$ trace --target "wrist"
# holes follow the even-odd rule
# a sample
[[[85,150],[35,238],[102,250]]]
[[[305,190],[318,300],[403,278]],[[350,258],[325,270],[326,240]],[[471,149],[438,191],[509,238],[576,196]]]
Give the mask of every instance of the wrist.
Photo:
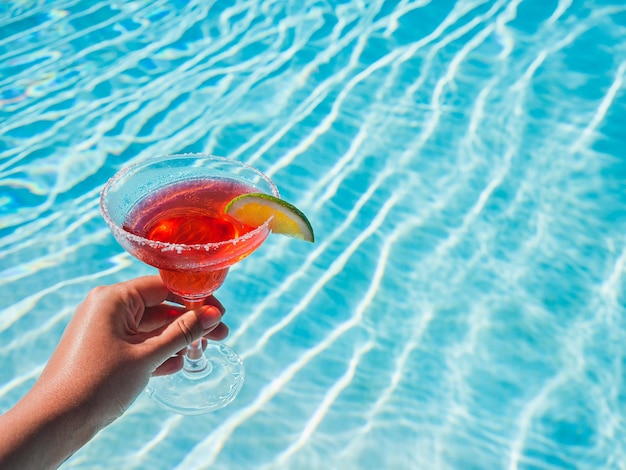
[[[35,386],[18,404],[0,418],[0,434],[7,437],[0,445],[0,468],[56,468],[93,437],[106,423],[98,423],[86,402],[66,398],[60,393],[43,393]]]

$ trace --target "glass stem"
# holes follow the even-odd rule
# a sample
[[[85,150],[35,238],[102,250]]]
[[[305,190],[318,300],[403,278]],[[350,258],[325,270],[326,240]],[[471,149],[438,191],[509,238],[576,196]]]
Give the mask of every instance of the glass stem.
[[[183,367],[184,371],[191,375],[197,374],[200,376],[204,376],[210,372],[211,372],[212,366],[203,353],[203,344],[204,338],[193,341],[187,348],[184,358],[184,365]],[[194,301],[185,301],[185,305],[188,310],[192,310],[200,308],[203,304],[203,300],[198,300]]]

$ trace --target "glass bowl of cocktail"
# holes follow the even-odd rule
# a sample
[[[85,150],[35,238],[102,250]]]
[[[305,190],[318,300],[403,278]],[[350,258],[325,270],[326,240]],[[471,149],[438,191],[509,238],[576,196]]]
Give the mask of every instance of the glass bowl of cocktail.
[[[158,269],[163,282],[171,292],[182,298],[187,309],[199,308],[225,281],[229,267],[251,254],[264,242],[271,231],[313,241],[313,232],[307,218],[294,207],[280,199],[277,188],[267,176],[249,165],[230,159],[201,154],[186,154],[159,157],[145,160],[122,169],[107,182],[101,194],[101,211],[115,238],[125,250],[138,259]],[[236,397],[244,381],[244,365],[235,352],[223,343],[199,340],[191,343],[187,349],[182,370],[174,374],[151,378],[148,390],[150,396],[166,408],[184,414],[199,414],[222,408]]]

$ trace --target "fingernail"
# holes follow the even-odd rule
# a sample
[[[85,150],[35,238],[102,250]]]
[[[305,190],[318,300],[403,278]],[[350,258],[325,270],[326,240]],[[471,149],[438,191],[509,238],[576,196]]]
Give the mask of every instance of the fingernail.
[[[220,323],[221,319],[221,313],[217,307],[211,306],[206,306],[201,308],[199,312],[199,317],[200,323],[203,329],[206,330],[216,326]]]

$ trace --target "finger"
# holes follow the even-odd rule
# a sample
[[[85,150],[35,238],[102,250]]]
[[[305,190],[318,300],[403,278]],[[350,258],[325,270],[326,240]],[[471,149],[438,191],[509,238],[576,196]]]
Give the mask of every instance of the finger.
[[[220,341],[226,338],[229,333],[229,329],[227,325],[223,323],[221,323],[207,334],[204,335],[205,338],[215,341]]]
[[[209,296],[205,301],[205,305],[209,305],[214,306],[219,310],[222,316],[225,314],[226,310],[222,303],[215,297],[213,296]]]
[[[229,333],[229,329],[227,325],[223,323],[221,323],[211,331],[203,336],[202,341],[202,350],[206,349],[207,344],[207,340],[217,341],[221,341],[227,337]],[[175,354],[182,356],[187,353],[187,345],[179,351]]]
[[[229,333],[229,329],[227,325],[223,323],[221,323],[211,331],[202,337],[202,350],[206,349],[208,340],[216,341],[220,341],[226,338]],[[184,356],[187,352],[187,345],[185,347],[176,352],[176,356]]]
[[[145,307],[155,306],[161,303],[172,295],[165,286],[159,276],[145,276],[124,282],[122,285],[128,289],[137,293],[140,297]]]
[[[170,304],[162,303],[162,304],[152,307],[146,309],[137,328],[137,331],[142,332],[147,332],[155,330],[169,324],[179,316],[185,313],[186,309]]]
[[[211,306],[204,306],[196,310],[190,310],[179,316],[154,336],[153,344],[155,344],[155,353],[162,357],[168,357],[173,355],[196,340],[207,334],[219,325],[221,321],[221,313],[217,307]]]
[[[184,356],[188,352],[188,348],[186,347],[176,353],[176,355],[179,355]],[[207,346],[207,339],[204,337],[203,336],[201,340],[202,342],[202,348],[203,352],[206,348]]]
[[[158,367],[155,370],[152,374],[152,376],[156,376],[169,375],[177,372],[183,368],[184,364],[184,360],[182,356],[174,356],[169,358]]]
[[[208,298],[204,300],[204,305],[211,305],[217,307],[220,311],[222,315],[225,313],[225,308],[218,299],[211,295]],[[185,301],[179,296],[172,293],[167,299],[169,301],[181,305],[185,305]]]

